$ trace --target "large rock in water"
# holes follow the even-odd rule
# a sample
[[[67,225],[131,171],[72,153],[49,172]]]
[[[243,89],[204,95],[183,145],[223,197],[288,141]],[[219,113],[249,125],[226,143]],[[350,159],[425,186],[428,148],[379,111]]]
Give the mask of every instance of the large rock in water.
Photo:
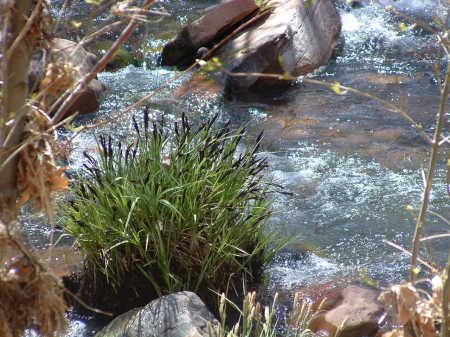
[[[306,74],[323,65],[327,64],[337,43],[341,28],[340,18],[333,0],[274,0],[272,5],[269,1],[268,6],[273,6],[257,20],[253,12],[253,4],[246,0],[237,0],[248,4],[245,11],[235,6],[232,15],[220,10],[220,6],[231,5],[234,1],[224,2],[208,12],[200,19],[185,27],[181,33],[172,41],[165,46],[162,57],[162,65],[185,66],[194,62],[198,48],[206,46],[210,47],[220,42],[219,37],[223,37],[225,32],[230,33],[229,26],[236,26],[236,22],[241,24],[250,20],[255,20],[218,50],[216,54],[225,68],[230,72],[251,73],[266,73],[287,74],[295,76]],[[244,94],[250,91],[266,93],[267,90],[286,88],[292,81],[252,76],[234,76],[221,72],[216,79],[224,86],[226,94]],[[235,18],[232,25],[228,23],[230,18]],[[226,19],[219,20],[220,15],[224,15]],[[242,10],[242,15],[238,15],[238,10]]]
[[[206,12],[202,17],[186,26],[182,30],[176,37],[165,46],[162,53],[161,64],[167,66],[187,67],[195,61],[197,50],[201,47],[210,47],[212,43],[223,38],[245,18],[259,8],[254,0],[228,0],[210,8]]]
[[[208,337],[208,322],[213,327],[218,323],[217,321],[197,295],[191,292],[184,291],[161,297],[151,302],[144,307],[132,310],[115,318],[112,322],[96,334],[95,337]]]
[[[30,65],[29,78],[29,82],[30,90],[37,92],[48,86],[50,90],[47,90],[47,106],[50,106],[59,96],[62,92],[71,87],[72,83],[80,79],[89,73],[95,65],[97,61],[96,56],[88,52],[75,42],[64,39],[54,38],[51,43],[48,50],[40,50],[34,55]],[[98,109],[104,97],[106,86],[96,79],[93,79],[90,83],[67,111],[66,116],[72,115],[76,112],[83,114],[94,112]],[[70,75],[70,79],[65,80],[56,80],[57,76],[64,77],[64,70]],[[51,64],[57,65],[56,66],[52,76],[50,70]],[[51,114],[56,111],[46,111]]]
[[[309,73],[320,66],[327,64],[337,43],[341,29],[341,21],[333,0],[313,0],[309,2],[302,0],[277,0],[277,4],[268,16],[230,41],[221,49],[219,57],[229,72],[250,73],[267,73],[286,74],[297,76]],[[251,76],[239,77],[226,74],[220,78],[227,93],[234,94],[246,93],[247,90],[261,92],[285,86],[291,82],[276,79]]]

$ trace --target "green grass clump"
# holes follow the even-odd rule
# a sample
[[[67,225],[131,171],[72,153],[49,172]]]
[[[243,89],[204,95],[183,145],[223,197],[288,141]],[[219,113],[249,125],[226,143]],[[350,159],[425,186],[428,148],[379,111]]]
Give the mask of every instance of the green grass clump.
[[[89,163],[84,166],[84,173],[75,189],[75,198],[68,208],[65,226],[68,232],[76,238],[89,263],[107,276],[109,282],[117,289],[132,272],[142,273],[151,284],[158,295],[181,290],[197,290],[204,287],[224,292],[231,275],[246,274],[254,277],[273,255],[274,249],[266,249],[274,237],[264,231],[264,224],[270,213],[267,196],[267,184],[263,182],[260,173],[266,166],[265,160],[255,157],[262,135],[256,139],[256,145],[239,154],[238,147],[244,134],[244,129],[233,132],[228,125],[220,129],[213,128],[217,116],[194,129],[183,115],[181,123],[174,123],[174,136],[170,138],[161,125],[154,123],[150,128],[147,114],[140,129],[133,118],[136,134],[135,141],[127,146],[121,143],[114,144],[111,138],[100,137],[99,143],[101,151],[99,161],[85,153]]]

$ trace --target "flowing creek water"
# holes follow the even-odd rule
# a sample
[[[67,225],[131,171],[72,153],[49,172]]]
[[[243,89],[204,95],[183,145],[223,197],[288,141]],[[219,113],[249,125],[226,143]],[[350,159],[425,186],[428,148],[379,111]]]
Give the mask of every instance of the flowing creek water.
[[[266,173],[269,178],[284,186],[289,195],[274,195],[273,206],[274,212],[268,226],[282,234],[295,236],[291,251],[278,256],[268,270],[268,292],[279,290],[287,291],[331,281],[369,278],[384,284],[404,280],[409,269],[409,256],[388,246],[384,239],[409,248],[423,188],[421,168],[426,167],[429,148],[412,125],[401,116],[387,111],[380,103],[355,95],[339,96],[323,87],[297,83],[284,95],[270,99],[247,102],[221,100],[214,87],[202,86],[196,91],[195,81],[185,85],[189,75],[171,82],[170,87],[151,99],[150,108],[153,118],[164,116],[167,121],[178,119],[184,111],[194,122],[220,112],[222,120],[231,119],[236,127],[247,124],[249,141],[263,128],[265,132],[261,155],[268,158],[270,168]],[[446,62],[436,46],[435,38],[422,32],[401,31],[391,15],[374,5],[348,11],[341,9],[345,44],[340,55],[328,66],[315,74],[315,79],[334,81],[378,96],[405,107],[411,117],[420,123],[427,134],[432,135],[439,102],[439,89],[433,70],[433,64]],[[110,87],[108,96],[98,113],[81,117],[77,123],[84,125],[108,119],[114,111],[127,106],[178,74],[174,71],[158,68],[155,59],[160,46],[182,25],[214,1],[191,1],[191,6],[166,3],[169,10],[176,13],[176,19],[165,19],[148,31],[148,41],[143,49],[147,53],[144,67],[130,66],[113,73],[102,73],[98,78]],[[132,129],[131,114],[117,121],[83,133],[75,140],[75,148],[70,163],[73,172],[83,164],[82,150],[95,151],[94,134],[109,133],[120,139],[128,137]],[[450,219],[450,208],[445,182],[445,154],[449,147],[442,149],[431,200],[430,209]],[[25,235],[30,243],[39,247],[45,246],[49,233],[40,216],[27,217],[23,221],[28,225]],[[447,258],[449,240],[434,240],[424,253],[432,260],[441,263]],[[428,216],[426,234],[437,234],[447,229],[437,217]],[[83,322],[73,320],[69,336],[79,336],[90,331]]]

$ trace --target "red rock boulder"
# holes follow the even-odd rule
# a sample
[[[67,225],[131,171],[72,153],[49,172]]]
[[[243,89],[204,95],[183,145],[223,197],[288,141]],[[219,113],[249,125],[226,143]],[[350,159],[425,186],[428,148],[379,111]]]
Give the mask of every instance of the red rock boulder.
[[[219,52],[219,56],[225,67],[229,72],[252,73],[267,73],[286,74],[297,76],[309,73],[320,66],[327,64],[337,43],[341,29],[341,21],[333,0],[313,0],[309,2],[302,0],[277,0],[269,15],[263,18],[250,28],[241,33],[226,44]],[[219,79],[223,82],[226,91],[232,94],[240,94],[249,90],[263,92],[291,83],[288,81],[253,76],[237,77],[225,74]]]
[[[184,27],[178,35],[164,47],[162,54],[161,63],[164,66],[168,66],[187,67],[195,61],[197,50],[201,47],[209,47],[216,42],[220,41],[224,37],[243,20],[259,8],[254,0],[229,0],[221,3],[208,9],[202,17]]]
[[[326,294],[324,298],[325,300],[322,306],[323,311],[314,317],[309,324],[309,328],[314,332],[330,336],[335,336],[337,329],[341,327],[339,334],[340,337],[351,337],[374,336],[378,329],[378,321],[382,315],[384,310],[382,304],[377,300],[378,292],[374,290],[353,285],[345,288],[336,289]]]

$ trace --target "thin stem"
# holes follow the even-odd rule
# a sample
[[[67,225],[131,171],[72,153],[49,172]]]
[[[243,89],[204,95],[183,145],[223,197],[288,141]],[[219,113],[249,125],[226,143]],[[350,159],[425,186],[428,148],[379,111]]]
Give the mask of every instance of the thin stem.
[[[444,273],[444,281],[443,290],[442,297],[443,295],[442,302],[442,318],[443,320],[441,328],[441,337],[448,337],[449,335],[448,327],[449,311],[449,305],[448,301],[450,292],[450,252],[449,255],[449,259],[446,266]]]
[[[428,213],[437,217],[443,221],[447,224],[450,225],[450,220],[446,219],[445,217],[438,213],[430,210],[427,210]]]
[[[8,40],[8,32],[10,29],[11,24],[10,22],[12,2],[4,2],[0,7],[1,14],[0,17],[0,21],[2,28],[1,36],[3,41],[0,40],[0,44],[2,48],[1,55],[3,56],[0,60],[0,72],[1,90],[0,92],[2,104],[0,104],[0,147],[4,146],[6,135],[7,137],[7,127],[6,123],[8,122],[10,113],[6,107],[8,100],[8,84],[9,80],[8,75],[8,63],[4,56],[7,52]]]
[[[8,49],[6,53],[6,62],[9,62],[9,60],[12,55],[15,51],[15,50],[26,36],[35,22],[36,17],[41,13],[43,0],[38,0],[38,1],[32,13],[28,19],[27,20],[25,26],[21,30],[18,36],[17,36],[12,44]]]
[[[51,121],[54,125],[63,118],[67,110],[72,106],[75,101],[81,94],[85,87],[94,79],[98,72],[100,72],[114,56],[121,46],[127,40],[134,30],[139,23],[136,19],[132,19],[119,37],[108,51],[93,68],[90,73],[85,76],[78,84],[72,92],[67,97],[63,96],[56,102],[64,101],[57,111]],[[147,8],[151,6],[156,0],[147,0],[143,8]]]
[[[426,237],[420,239],[421,242],[427,241],[435,239],[450,237],[450,233],[446,233],[444,234],[439,234]]]
[[[67,8],[71,5],[71,0],[65,0],[60,10],[60,16],[59,14],[60,20],[57,21],[55,26],[53,30],[53,33],[56,35],[62,23],[66,23],[67,21],[66,16],[66,12]]]
[[[101,34],[109,33],[116,30],[117,29],[122,25],[124,24],[125,20],[126,19],[122,19],[122,20],[109,24],[103,27],[97,31],[85,37],[81,40],[79,44],[80,46],[84,46],[88,44],[98,36],[103,35]]]
[[[401,12],[396,9],[392,6],[385,6],[384,8],[388,11],[410,22],[411,22],[429,32],[436,35],[440,33],[440,32],[436,30],[429,25],[425,22],[412,17]]]
[[[445,120],[445,111],[449,93],[450,73],[450,62],[447,67],[446,76],[443,90],[441,94],[440,103],[439,114],[435,132],[433,137],[431,154],[430,156],[428,172],[425,186],[423,194],[423,198],[419,215],[416,224],[412,244],[411,267],[410,278],[413,283],[416,279],[417,274],[416,269],[421,236],[423,232],[425,224],[425,216],[427,212],[430,198],[430,193],[431,189],[438,156],[439,144],[438,144]]]
[[[404,248],[392,242],[387,240],[383,240],[383,242],[397,249],[402,252],[407,254],[411,256],[413,254]],[[418,257],[418,262],[419,262],[428,268],[433,272],[437,273],[439,271],[431,265],[425,261],[419,258]]]

